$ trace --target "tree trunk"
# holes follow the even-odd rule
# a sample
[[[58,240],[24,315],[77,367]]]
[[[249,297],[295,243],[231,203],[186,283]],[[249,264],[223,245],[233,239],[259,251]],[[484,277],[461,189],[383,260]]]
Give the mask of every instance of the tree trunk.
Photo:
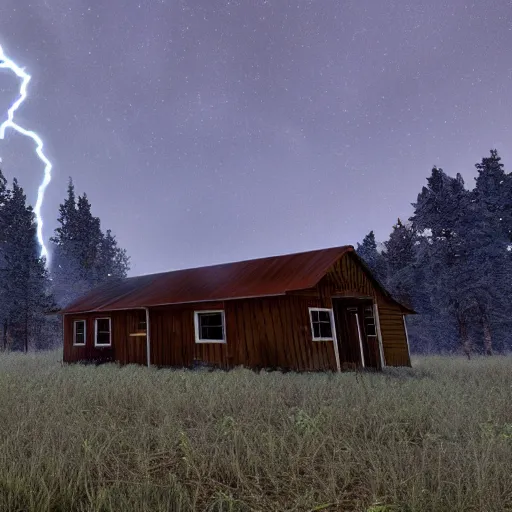
[[[25,311],[25,317],[24,336],[24,352],[27,353],[28,351],[28,309],[26,306]]]
[[[467,327],[466,321],[462,315],[458,315],[458,320],[459,334],[462,347],[464,353],[467,357],[469,361],[471,357],[471,342]]]
[[[3,326],[3,346],[5,352],[7,350],[8,340],[8,324],[7,320],[5,320]]]
[[[484,346],[485,354],[489,356],[492,356],[492,339],[491,332],[488,320],[486,316],[484,316],[482,320],[483,325],[484,337]]]
[[[484,337],[484,351],[487,356],[492,356],[492,338],[491,331],[489,323],[489,318],[487,313],[487,309],[484,305],[480,304],[479,305],[480,320],[482,325]]]

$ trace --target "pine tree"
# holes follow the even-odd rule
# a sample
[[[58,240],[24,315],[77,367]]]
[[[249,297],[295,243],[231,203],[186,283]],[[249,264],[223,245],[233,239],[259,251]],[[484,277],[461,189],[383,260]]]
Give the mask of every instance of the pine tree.
[[[32,208],[26,205],[26,196],[15,178],[12,190],[5,204],[3,211],[3,220],[5,228],[3,243],[3,277],[2,286],[5,296],[9,298],[8,302],[4,302],[4,307],[2,311],[4,331],[4,344],[10,331],[15,344],[26,352],[29,347],[29,340],[40,328],[45,321],[44,315],[53,304],[44,260],[39,257],[39,250],[36,234],[36,225]]]
[[[121,278],[126,277],[129,267],[129,259],[125,250],[119,248],[114,235],[112,235],[111,230],[107,230],[105,235],[102,235],[96,260],[96,280],[100,283],[110,279]]]
[[[386,265],[387,273],[387,284],[391,292],[399,301],[408,306],[413,307],[414,299],[415,284],[417,272],[415,265],[416,256],[415,251],[415,244],[416,238],[415,233],[411,226],[404,224],[398,219],[388,240],[384,242],[385,250],[383,254]]]
[[[59,207],[60,215],[58,219],[60,226],[55,229],[56,236],[50,240],[56,243],[67,243],[73,241],[77,230],[77,222],[76,199],[74,184],[71,178],[69,178],[68,185],[68,193],[67,197]]]
[[[509,242],[512,238],[512,226],[510,184],[512,177],[506,174],[501,159],[496,149],[490,150],[490,157],[483,158],[480,163],[475,164],[478,174],[475,180],[476,184],[473,195],[474,201],[491,215],[487,219],[488,221],[493,220],[495,225],[499,230],[495,235],[502,233]]]
[[[55,236],[50,239],[52,246],[51,271],[54,293],[59,304],[63,306],[71,302],[90,288],[80,264],[80,243],[78,237],[78,218],[75,189],[70,177],[66,198],[59,208],[58,226],[55,230]]]
[[[432,316],[447,317],[445,313],[458,328],[460,342],[465,352],[469,354],[472,348],[472,341],[467,327],[471,312],[476,306],[472,296],[467,292],[468,278],[463,260],[464,248],[464,239],[463,232],[470,202],[469,194],[460,175],[455,178],[448,177],[441,168],[433,167],[431,176],[427,180],[427,187],[423,187],[414,206],[415,210],[411,220],[413,229],[417,232],[419,241],[418,256],[421,267],[425,275],[424,288],[430,299],[430,304],[425,308],[430,310]],[[446,333],[438,332],[434,334],[438,340],[446,339]]]
[[[361,244],[357,243],[356,253],[363,259],[377,279],[383,282],[385,281],[386,277],[385,261],[382,255],[378,250],[374,232],[370,231],[363,239]]]
[[[475,188],[472,193],[471,216],[468,222],[466,246],[467,254],[468,273],[471,277],[471,285],[483,334],[485,354],[491,355],[493,351],[493,333],[503,331],[502,338],[507,336],[511,326],[509,320],[512,313],[512,307],[510,303],[511,276],[512,268],[509,248],[512,230],[510,211],[509,185],[511,178],[505,173],[503,164],[496,150],[491,150],[491,155],[475,165],[478,171]]]
[[[399,217],[397,223],[393,226],[393,230],[388,241],[383,243],[386,249],[385,254],[386,261],[389,273],[395,274],[405,267],[412,264],[415,258],[414,244],[415,242],[415,233],[411,226],[401,222]]]
[[[59,226],[55,231],[55,236],[50,240],[53,244],[52,275],[59,304],[64,305],[69,303],[88,290],[104,282],[108,279],[126,277],[129,267],[129,260],[125,250],[118,247],[117,241],[109,229],[105,235],[102,231],[99,218],[92,215],[91,205],[86,194],[76,197],[74,186],[70,178],[67,197],[60,207]]]
[[[0,169],[0,311],[3,333],[3,343],[4,349],[7,345],[7,339],[6,312],[10,306],[10,300],[5,286],[6,278],[6,271],[7,271],[5,262],[6,242],[6,221],[5,214],[6,204],[11,194],[7,188],[7,181]]]
[[[82,272],[82,278],[94,286],[101,282],[97,273],[97,265],[101,243],[103,236],[101,231],[99,218],[93,216],[91,212],[91,206],[86,194],[78,197],[77,203],[76,216],[77,224],[76,228],[77,253],[79,265]]]

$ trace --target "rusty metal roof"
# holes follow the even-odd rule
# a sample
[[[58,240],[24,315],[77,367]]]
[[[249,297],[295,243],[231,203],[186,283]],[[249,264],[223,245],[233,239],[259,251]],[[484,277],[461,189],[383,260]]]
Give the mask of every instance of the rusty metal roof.
[[[277,295],[282,295],[288,292],[314,287],[338,259],[346,253],[354,251],[352,246],[337,247],[216,265],[127,278],[107,283],[93,290],[63,309],[60,313],[96,312],[174,304],[213,301]]]
[[[127,278],[107,283],[93,290],[63,309],[62,313],[126,309],[169,304],[223,300],[284,294],[288,291],[299,290],[315,286],[333,264],[345,253],[354,249],[351,245],[338,247],[223,264]]]

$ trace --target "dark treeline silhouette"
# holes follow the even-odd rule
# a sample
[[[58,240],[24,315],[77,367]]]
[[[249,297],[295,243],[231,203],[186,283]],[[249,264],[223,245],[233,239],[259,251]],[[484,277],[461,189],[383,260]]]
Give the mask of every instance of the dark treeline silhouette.
[[[491,150],[490,155],[475,166],[478,172],[474,189],[468,191],[460,174],[450,178],[442,169],[435,167],[413,206],[415,211],[406,223],[399,220],[379,251],[373,231],[369,233],[357,247],[358,252],[398,300],[416,310],[420,315],[408,317],[411,350],[417,352],[441,352],[461,350],[469,357],[472,352],[489,354],[507,351],[512,348],[512,219],[512,174],[507,174],[496,150]]]
[[[67,198],[60,206],[59,226],[51,240],[49,251],[51,255],[49,269],[46,268],[46,261],[40,257],[40,249],[36,235],[36,224],[33,209],[28,205],[23,190],[15,178],[11,189],[7,185],[7,181],[0,170],[0,312],[1,346],[4,350],[23,350],[48,348],[60,343],[61,322],[54,312],[92,287],[108,280],[126,276],[129,266],[129,260],[124,250],[118,247],[115,238],[109,230],[104,233],[100,226],[100,220],[91,214],[91,206],[85,194],[76,198],[73,183],[69,182]]]

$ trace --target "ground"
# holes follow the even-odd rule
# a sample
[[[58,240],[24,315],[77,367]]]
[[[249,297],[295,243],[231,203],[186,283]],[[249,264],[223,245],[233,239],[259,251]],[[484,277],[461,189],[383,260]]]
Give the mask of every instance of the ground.
[[[478,358],[470,361],[454,357],[425,357],[413,359],[413,368],[387,369],[381,374],[302,374],[258,373],[241,369],[225,372],[159,370],[136,367],[62,365],[59,352],[0,355],[0,511],[163,511],[171,510],[250,511],[451,511],[512,511],[512,357]]]

